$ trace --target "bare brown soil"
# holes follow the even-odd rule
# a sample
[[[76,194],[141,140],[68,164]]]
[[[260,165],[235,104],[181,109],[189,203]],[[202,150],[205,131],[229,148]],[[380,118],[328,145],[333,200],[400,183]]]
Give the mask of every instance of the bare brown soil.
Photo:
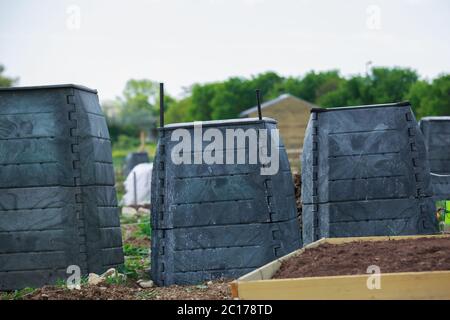
[[[194,286],[182,286],[156,287],[147,289],[143,289],[135,285],[108,285],[90,286],[86,285],[81,287],[81,290],[70,290],[66,288],[50,286],[41,288],[23,297],[24,300],[222,300],[231,299],[231,295],[228,282],[222,281],[217,281],[209,284]]]
[[[382,273],[450,270],[450,237],[448,238],[430,238],[365,242],[356,242],[338,245],[324,244],[314,248],[308,249],[303,253],[284,262],[274,277],[278,279],[291,278],[348,275],[367,274],[367,268],[372,265],[379,266]]]
[[[123,224],[122,227],[122,235],[123,243],[127,243],[137,247],[141,247],[150,248],[151,244],[150,239],[149,237],[142,237],[136,236],[136,231],[140,228],[135,224]]]

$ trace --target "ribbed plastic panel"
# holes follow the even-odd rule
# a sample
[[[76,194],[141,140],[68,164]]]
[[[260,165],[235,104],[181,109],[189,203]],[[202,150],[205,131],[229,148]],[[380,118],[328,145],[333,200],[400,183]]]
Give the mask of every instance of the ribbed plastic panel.
[[[96,91],[73,85],[0,89],[0,290],[19,289],[25,287],[37,287],[68,278],[66,270],[69,265],[78,265],[84,274],[91,272],[99,273],[111,267],[115,267],[123,263],[123,255],[119,216],[115,191],[110,141],[105,119],[100,108]]]
[[[425,138],[425,143],[428,151],[428,155],[430,166],[430,172],[443,175],[450,175],[450,117],[446,116],[444,117],[425,117],[420,120],[419,124]]]
[[[305,245],[323,237],[371,236],[435,233],[437,224],[435,220],[430,177],[424,141],[409,104],[395,104],[327,109],[313,109],[306,133],[302,158],[303,241]]]
[[[431,179],[436,200],[446,200],[450,199],[450,117],[446,116],[447,117],[426,117],[422,118],[419,124],[424,136],[427,149],[431,173]]]
[[[440,175],[432,173],[431,174],[431,179],[433,188],[434,196],[434,197],[437,201],[442,200],[450,200],[450,175]]]
[[[184,284],[192,284],[215,278],[235,278],[265,264],[294,250],[301,246],[301,237],[297,219],[293,183],[286,152],[283,145],[279,146],[280,166],[278,173],[274,175],[260,175],[261,164],[248,164],[248,149],[244,150],[247,156],[246,164],[174,164],[171,158],[172,149],[179,141],[171,141],[171,135],[177,129],[187,130],[193,135],[193,123],[166,126],[161,130],[152,179],[152,278],[159,285]],[[271,119],[246,119],[244,120],[203,122],[203,129],[214,128],[224,133],[226,129],[276,129],[276,122]],[[202,151],[210,142],[203,142]],[[236,158],[237,148],[231,149]]]

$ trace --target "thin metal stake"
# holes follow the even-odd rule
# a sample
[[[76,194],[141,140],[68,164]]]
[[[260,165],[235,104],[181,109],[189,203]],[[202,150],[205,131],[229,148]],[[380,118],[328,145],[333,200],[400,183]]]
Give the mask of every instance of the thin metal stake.
[[[257,102],[258,114],[259,120],[262,120],[261,102],[260,95],[260,90],[258,89],[257,88],[256,93]]]
[[[163,128],[164,126],[164,83],[160,83],[160,127]]]
[[[133,171],[133,181],[134,197],[134,205],[136,206],[138,205],[137,196],[137,183],[136,179],[137,181],[136,173],[137,172]]]

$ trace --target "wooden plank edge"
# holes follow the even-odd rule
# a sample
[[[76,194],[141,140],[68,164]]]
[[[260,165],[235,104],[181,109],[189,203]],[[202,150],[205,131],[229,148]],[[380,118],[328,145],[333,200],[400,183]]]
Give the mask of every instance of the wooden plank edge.
[[[267,283],[282,282],[294,280],[319,280],[342,279],[346,279],[359,278],[363,277],[366,278],[374,274],[358,274],[356,275],[350,275],[328,276],[309,277],[295,278],[272,279],[253,281],[256,282],[265,282]],[[434,275],[448,275],[450,278],[450,270],[440,270],[436,271],[431,271],[409,272],[387,273],[381,273],[381,277],[400,276],[416,276],[427,275],[425,276]]]
[[[312,248],[316,247],[325,242],[326,241],[325,237],[315,242],[309,244],[304,247],[290,253],[282,257],[272,261],[253,271],[241,277],[236,280],[237,282],[242,281],[266,280],[271,278],[267,278],[265,270],[268,269],[273,268],[273,273],[271,276],[278,270],[282,262],[292,257],[302,253],[306,250]]]
[[[447,238],[450,236],[446,234],[434,234],[430,235],[416,235],[394,236],[383,236],[361,237],[353,237],[331,238],[326,238],[325,242],[331,244],[343,244],[352,242],[365,241],[380,241],[403,240],[409,240],[427,238]]]
[[[376,241],[399,240],[413,239],[426,238],[445,238],[450,237],[450,235],[442,234],[436,235],[422,235],[400,236],[384,236],[362,237],[354,237],[332,238],[323,238],[307,245],[282,257],[272,261],[249,273],[240,277],[236,281],[264,280],[268,279],[263,277],[263,269],[270,268],[274,265],[282,262],[292,257],[302,253],[308,249],[314,248],[324,243],[335,244],[342,244],[351,242],[362,241]],[[277,268],[275,272],[278,270]]]
[[[230,284],[232,293],[235,294],[235,298],[239,298],[239,286],[241,282],[271,281],[285,280],[283,279],[272,280],[271,278],[278,270],[282,262],[292,257],[303,253],[305,250],[317,247],[323,243],[336,244],[341,244],[359,241],[376,241],[401,240],[427,238],[449,238],[450,235],[446,234],[438,234],[434,235],[420,235],[398,236],[384,236],[362,237],[327,238],[322,238],[319,240],[309,244],[303,247],[269,263],[235,280]],[[306,278],[293,278],[287,280],[304,279]],[[266,269],[273,269],[269,272],[266,272]],[[311,277],[314,278],[327,278],[325,277]],[[268,277],[269,273],[272,276]],[[353,276],[359,276],[357,275],[350,275]],[[367,275],[359,275],[363,276]]]
[[[236,280],[230,283],[231,292],[231,295],[233,299],[238,299],[239,297],[239,290],[237,281]]]
[[[360,299],[426,299],[430,298],[445,299],[450,299],[450,271],[434,271],[428,272],[388,273],[381,275],[382,286],[381,290],[370,290],[364,286],[371,275],[355,275],[301,278],[265,280],[243,282],[239,284],[240,299],[315,299],[328,300],[333,299],[337,300]],[[436,292],[433,282],[438,282],[439,292]],[[386,287],[386,282],[389,289],[383,291],[383,286]],[[422,286],[419,288],[415,288],[418,283]],[[430,291],[423,291],[427,289]]]

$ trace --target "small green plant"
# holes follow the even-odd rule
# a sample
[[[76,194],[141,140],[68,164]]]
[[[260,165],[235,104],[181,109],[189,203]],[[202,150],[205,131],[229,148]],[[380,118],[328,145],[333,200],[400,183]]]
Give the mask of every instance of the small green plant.
[[[64,279],[57,279],[54,286],[66,289],[68,289],[67,285],[67,281]],[[87,285],[88,283],[88,276],[82,276],[80,280],[80,286]]]
[[[57,279],[55,285],[55,286],[63,288],[66,288],[67,284],[66,285],[66,280],[62,279]]]
[[[111,285],[122,285],[126,283],[126,278],[119,276],[109,276],[105,278],[105,283]]]
[[[25,296],[35,292],[36,289],[27,287],[28,288],[20,289],[22,290],[17,290],[10,292],[0,293],[0,300],[20,300],[24,298]]]
[[[136,236],[141,237],[146,237],[150,238],[151,236],[150,215],[147,215],[145,216],[139,220],[138,229],[136,233]]]
[[[134,257],[125,257],[125,262],[123,270],[123,272],[128,278],[133,279],[146,278],[146,271],[150,263],[150,259],[148,258],[142,259],[144,258]]]
[[[149,248],[147,248],[131,245],[133,244],[125,243],[123,247],[124,249],[124,255],[126,256],[141,257],[143,258],[148,257],[149,253]]]
[[[124,248],[125,262],[122,272],[128,277],[132,279],[137,279],[141,277],[145,277],[146,270],[149,266],[150,262],[149,253],[149,248],[136,246],[128,243],[125,243],[123,247]]]

